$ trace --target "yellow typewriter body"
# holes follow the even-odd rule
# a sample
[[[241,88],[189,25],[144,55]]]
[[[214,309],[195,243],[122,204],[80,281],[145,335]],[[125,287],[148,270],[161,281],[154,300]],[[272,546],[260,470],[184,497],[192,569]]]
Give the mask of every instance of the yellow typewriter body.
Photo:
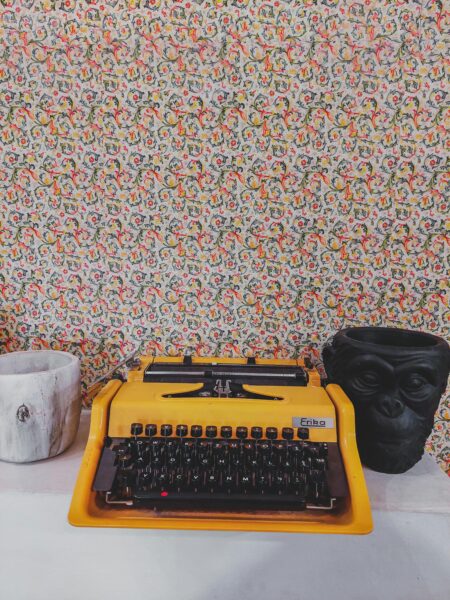
[[[186,358],[141,357],[139,366],[129,371],[127,382],[112,379],[104,387],[93,401],[89,438],[82,461],[69,512],[69,523],[78,526],[156,528],[359,534],[369,533],[373,528],[368,495],[356,444],[353,406],[341,388],[336,385],[321,386],[319,375],[315,369],[307,369],[301,360],[254,359],[250,369],[247,359],[207,358],[189,358],[188,366],[178,375],[177,369],[185,364]],[[105,448],[113,440],[131,445],[150,443],[144,425],[149,423],[159,431],[171,423],[173,427],[163,440],[159,437],[154,444],[202,444],[185,433],[181,440],[176,437],[182,433],[180,426],[193,432],[193,424],[203,431],[217,429],[214,441],[203,436],[203,445],[217,443],[220,453],[224,442],[242,453],[244,446],[251,452],[261,453],[263,449],[285,453],[287,445],[327,448],[338,447],[348,492],[331,510],[309,510],[307,504],[300,511],[291,506],[287,509],[247,506],[228,509],[221,506],[215,508],[190,506],[151,506],[131,500],[125,502],[105,501],[109,496],[94,490]],[[305,373],[305,379],[300,386],[293,380],[287,385],[259,385],[267,380],[256,376],[257,385],[246,383],[234,388],[242,392],[237,394],[226,387],[228,374],[233,378],[233,368],[254,375],[249,371],[265,372],[269,378],[284,369],[290,378],[296,369]],[[216,387],[204,387],[201,381],[180,381],[189,370],[189,365],[206,370]],[[250,435],[260,430],[268,436],[271,429],[271,440],[249,440]],[[151,380],[151,376],[164,379],[165,367],[169,369],[170,381]],[[292,434],[307,435],[307,440],[290,441]],[[218,364],[222,370],[218,380],[213,373]],[[131,424],[144,424],[130,434]],[[227,430],[227,440],[221,440],[221,431]],[[247,441],[237,437],[247,431]],[[162,491],[160,495],[168,496],[169,492]]]

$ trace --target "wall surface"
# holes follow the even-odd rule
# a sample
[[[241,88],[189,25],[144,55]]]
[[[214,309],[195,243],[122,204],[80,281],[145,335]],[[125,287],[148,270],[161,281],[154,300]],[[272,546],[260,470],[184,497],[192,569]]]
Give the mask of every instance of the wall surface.
[[[450,337],[448,299],[448,180],[445,164],[445,69],[444,14],[441,2],[425,1],[172,1],[5,1],[1,10],[0,61],[1,351],[51,347],[69,350],[82,357],[86,386],[132,350],[164,354],[216,354],[275,356],[311,355],[317,361],[325,341],[342,326],[366,324],[410,327]],[[428,448],[448,470],[448,401],[442,403]]]

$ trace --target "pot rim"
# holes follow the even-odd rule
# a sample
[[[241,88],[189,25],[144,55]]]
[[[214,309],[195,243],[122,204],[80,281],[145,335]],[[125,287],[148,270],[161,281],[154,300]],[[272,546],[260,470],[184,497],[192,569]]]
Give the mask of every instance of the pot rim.
[[[444,346],[448,347],[446,340],[439,336],[426,332],[394,327],[359,326],[344,328],[335,334],[334,338],[343,337],[351,343],[363,346],[371,346],[375,348],[383,348],[391,351],[396,348],[412,351],[421,351],[432,350]],[[381,338],[380,342],[369,339],[359,339],[351,333],[372,333],[374,338],[379,332]],[[393,343],[386,343],[386,337],[393,334],[399,334],[399,338],[403,338],[404,341],[398,340]]]
[[[69,352],[58,350],[26,350],[24,351],[17,351],[5,353],[0,355],[0,363],[6,358],[14,355],[47,354],[56,354],[64,356],[68,361],[64,364],[47,369],[38,370],[22,373],[0,373],[0,378],[15,377],[29,377],[38,375],[55,373],[75,364],[75,363],[80,364],[79,358]]]

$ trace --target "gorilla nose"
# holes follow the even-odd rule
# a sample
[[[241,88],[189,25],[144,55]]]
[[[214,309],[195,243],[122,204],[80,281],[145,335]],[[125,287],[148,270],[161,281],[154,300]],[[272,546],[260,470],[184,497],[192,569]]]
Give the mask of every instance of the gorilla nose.
[[[382,396],[378,402],[378,408],[381,413],[388,417],[393,418],[398,417],[402,413],[404,409],[404,405],[398,398],[394,397]]]

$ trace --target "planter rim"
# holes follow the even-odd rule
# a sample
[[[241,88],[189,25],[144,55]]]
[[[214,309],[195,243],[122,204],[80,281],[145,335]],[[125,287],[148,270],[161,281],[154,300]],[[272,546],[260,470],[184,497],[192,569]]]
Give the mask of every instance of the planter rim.
[[[66,351],[54,350],[28,350],[24,351],[19,351],[11,352],[0,355],[0,364],[6,360],[11,360],[8,358],[12,356],[23,355],[50,354],[55,355],[55,354],[63,356],[67,360],[64,364],[47,369],[37,370],[33,370],[29,372],[22,373],[14,372],[0,373],[0,378],[15,377],[28,377],[50,373],[54,373],[80,362],[78,357]]]
[[[351,343],[358,345],[371,346],[375,348],[390,350],[397,348],[404,348],[410,350],[431,350],[437,348],[442,345],[448,346],[445,339],[434,334],[402,328],[391,327],[361,326],[359,327],[346,327],[336,333],[332,338],[343,337]],[[359,339],[356,336],[350,335],[354,332],[371,333],[375,336],[378,332],[381,334],[381,342],[371,340]],[[383,336],[397,334],[406,339],[408,337],[408,343],[397,341],[393,343],[383,343]],[[421,340],[426,343],[420,343]]]

